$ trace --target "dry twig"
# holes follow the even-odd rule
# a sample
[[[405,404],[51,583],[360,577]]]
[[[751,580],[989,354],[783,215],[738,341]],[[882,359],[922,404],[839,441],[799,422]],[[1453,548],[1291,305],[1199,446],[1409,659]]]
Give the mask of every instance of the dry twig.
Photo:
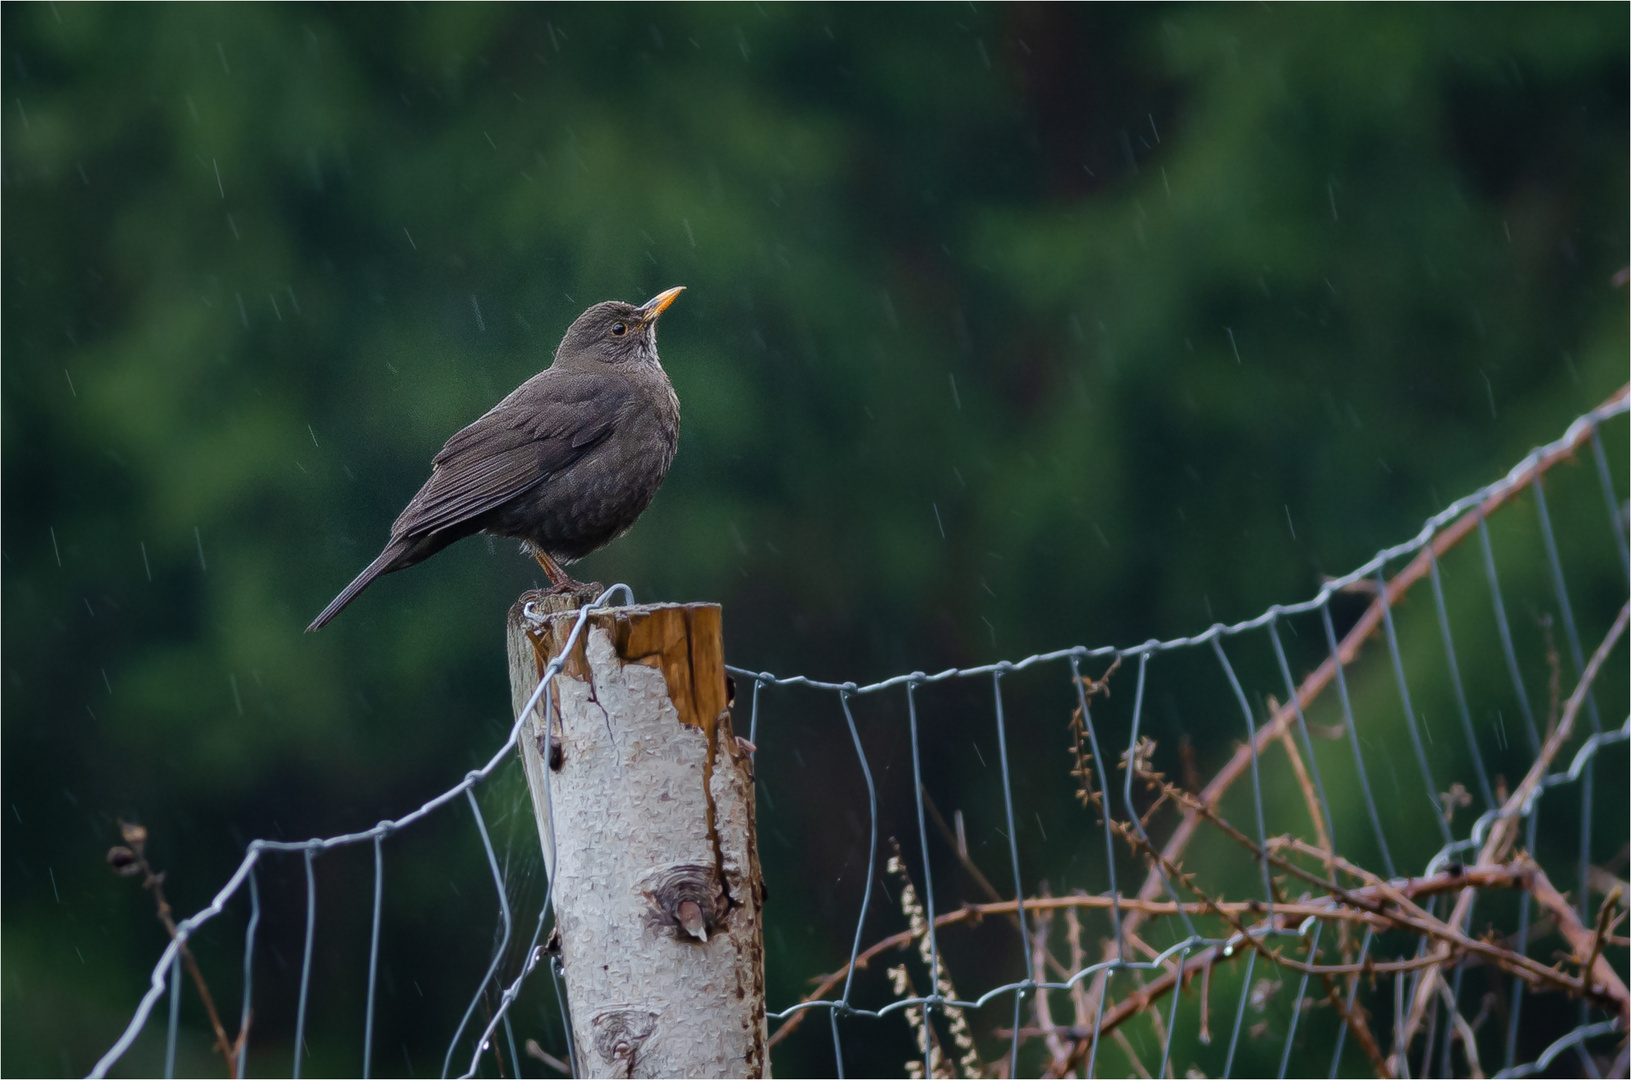
[[[1385,595],[1375,599],[1340,642],[1336,657],[1327,659],[1298,686],[1293,701],[1282,704],[1268,723],[1258,729],[1254,747],[1243,743],[1200,793],[1200,801],[1215,808],[1234,783],[1249,771],[1253,754],[1260,754],[1294,722],[1298,704],[1305,715],[1314,700],[1334,679],[1338,663],[1345,666],[1353,662],[1365,641],[1381,626],[1385,606],[1397,606],[1408,589],[1428,574],[1432,560],[1443,555],[1472,532],[1482,518],[1510,500],[1557,463],[1571,456],[1590,439],[1591,429],[1584,424],[1573,440],[1534,461],[1512,485],[1503,489],[1438,532],[1430,543],[1387,583]],[[1198,826],[1198,815],[1185,815],[1162,848],[1163,857],[1177,862]],[[1152,870],[1137,895],[1143,899],[1154,899],[1162,889],[1160,875]],[[1631,387],[1622,387],[1604,402],[1606,406],[1631,394]],[[1134,912],[1127,930],[1135,930],[1141,919]]]
[[[1626,630],[1631,607],[1629,602],[1620,612],[1585,667],[1556,724],[1549,724],[1548,735],[1525,777],[1503,803],[1487,835],[1476,866],[1492,865],[1505,859],[1516,841],[1519,824],[1561,750],[1573,734],[1575,721],[1603,664]],[[1401,1061],[1420,1026],[1441,974],[1437,968],[1429,969],[1419,981],[1407,1015],[1399,1030],[1399,1054]],[[1625,985],[1604,961],[1601,979],[1623,1024],[1631,1023],[1631,1004]],[[1460,895],[1448,923],[1452,927],[1464,926],[1476,894],[1470,888]],[[1562,930],[1566,922],[1562,912],[1548,903]],[[1570,908],[1568,920],[1585,933]],[[1448,959],[1447,950],[1441,945],[1438,959]],[[1547,904],[1538,891],[1535,899]],[[1580,956],[1586,951],[1575,945]]]
[[[526,1054],[542,1062],[552,1069],[566,1076],[572,1076],[573,1072],[569,1064],[543,1050],[538,1042],[534,1039],[529,1038],[525,1042],[523,1050]]]
[[[215,1049],[225,1058],[229,1077],[237,1078],[238,1063],[248,1034],[247,1019],[236,1040],[229,1039],[201,971],[186,940],[179,936],[172,909],[163,891],[164,873],[155,873],[145,854],[145,845],[148,835],[146,828],[140,824],[120,821],[119,825],[124,844],[110,848],[106,855],[107,864],[122,877],[142,877],[142,887],[152,893],[155,899],[158,918],[177,945],[182,961],[200,996],[215,1036]]]

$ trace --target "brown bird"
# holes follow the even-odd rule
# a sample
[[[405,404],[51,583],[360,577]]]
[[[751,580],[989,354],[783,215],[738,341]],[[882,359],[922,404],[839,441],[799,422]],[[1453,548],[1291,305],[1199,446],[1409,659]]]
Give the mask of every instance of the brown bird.
[[[519,539],[543,569],[555,592],[582,587],[561,568],[623,535],[647,507],[666,476],[678,445],[678,400],[657,355],[656,320],[684,288],[667,289],[641,306],[611,300],[590,307],[571,324],[550,366],[528,380],[483,416],[451,437],[433,460],[432,475],[394,522],[386,548],[307,627],[309,633],[327,624],[378,576],[419,563],[459,539],[479,533]]]

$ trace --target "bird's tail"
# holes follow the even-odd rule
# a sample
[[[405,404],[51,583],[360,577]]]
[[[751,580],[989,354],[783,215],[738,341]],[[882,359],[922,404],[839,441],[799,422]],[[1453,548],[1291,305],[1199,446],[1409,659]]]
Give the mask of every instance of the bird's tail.
[[[377,577],[400,567],[399,561],[403,553],[396,544],[391,544],[352,581],[306,628],[307,632],[315,632],[332,620],[364,589]]]

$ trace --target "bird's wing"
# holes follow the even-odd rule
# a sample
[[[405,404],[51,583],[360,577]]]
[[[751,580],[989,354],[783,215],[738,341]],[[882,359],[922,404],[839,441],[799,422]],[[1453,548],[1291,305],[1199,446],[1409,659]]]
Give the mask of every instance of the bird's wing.
[[[433,460],[433,473],[393,525],[394,536],[418,536],[440,531],[490,511],[577,462],[610,434],[630,395],[626,382],[612,374],[547,371],[540,375],[519,390],[475,422],[453,435]]]

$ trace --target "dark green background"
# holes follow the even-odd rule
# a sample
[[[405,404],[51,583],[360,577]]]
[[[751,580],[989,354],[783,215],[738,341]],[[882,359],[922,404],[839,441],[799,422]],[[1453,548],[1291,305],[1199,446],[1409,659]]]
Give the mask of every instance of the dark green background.
[[[1626,294],[1609,280],[1627,261],[1627,10],[1624,5],[1309,7],[512,7],[98,6],[6,4],[3,13],[3,390],[4,1072],[84,1072],[121,1028],[164,941],[145,896],[101,865],[119,816],[142,819],[182,912],[206,903],[251,837],[332,834],[406,812],[486,758],[508,727],[502,613],[538,572],[507,543],[475,539],[373,587],[327,631],[304,636],[303,625],[374,553],[444,439],[545,363],[567,323],[590,302],[689,287],[662,321],[662,355],[683,403],[681,448],[668,484],[631,535],[584,563],[580,575],[631,583],[639,599],[720,601],[732,664],[842,681],[1189,632],[1312,593],[1544,441],[1627,379]],[[768,696],[761,740],[772,922],[771,1004],[784,1006],[847,954],[865,855],[864,800],[836,703]],[[457,805],[401,847],[420,861],[390,878],[378,1068],[432,1071],[486,961],[494,902],[474,830]],[[324,902],[312,1071],[357,1069],[371,858],[362,851],[320,859]],[[286,1071],[304,889],[297,861],[268,865],[255,1072]],[[1589,652],[1625,588],[1588,466],[1578,499],[1554,498]],[[1062,751],[1070,698],[1057,672],[1015,744],[1021,788],[1059,787],[1056,830],[1096,835],[1070,803]],[[537,852],[513,775],[484,796],[517,890],[537,902]],[[1217,717],[1173,711],[1164,745],[1189,732],[1207,772],[1227,754],[1240,720],[1220,686],[1196,694]],[[995,774],[950,751],[931,762],[942,806],[996,806]],[[222,1006],[236,1016],[242,909],[201,944]],[[832,1070],[824,1020],[776,1055],[782,1075]],[[895,1069],[903,1037],[850,1021],[860,1068]],[[541,989],[518,1012],[518,1033],[561,1053],[552,999]],[[1487,639],[1488,599],[1470,570],[1451,600]],[[988,685],[959,697],[990,751]],[[215,1073],[189,1003],[186,1068]],[[1479,684],[1497,680],[1493,647],[1462,658]],[[1597,794],[1624,808],[1623,751]],[[1607,442],[1620,492],[1626,490],[1624,422]],[[1512,575],[1544,583],[1531,538]],[[1027,872],[1102,889],[1038,857]],[[976,854],[1002,882],[1006,846]],[[909,836],[909,795],[885,831]],[[878,748],[901,768],[898,724]],[[1517,606],[1528,643],[1540,608]],[[156,1067],[149,1040],[130,1067]]]

